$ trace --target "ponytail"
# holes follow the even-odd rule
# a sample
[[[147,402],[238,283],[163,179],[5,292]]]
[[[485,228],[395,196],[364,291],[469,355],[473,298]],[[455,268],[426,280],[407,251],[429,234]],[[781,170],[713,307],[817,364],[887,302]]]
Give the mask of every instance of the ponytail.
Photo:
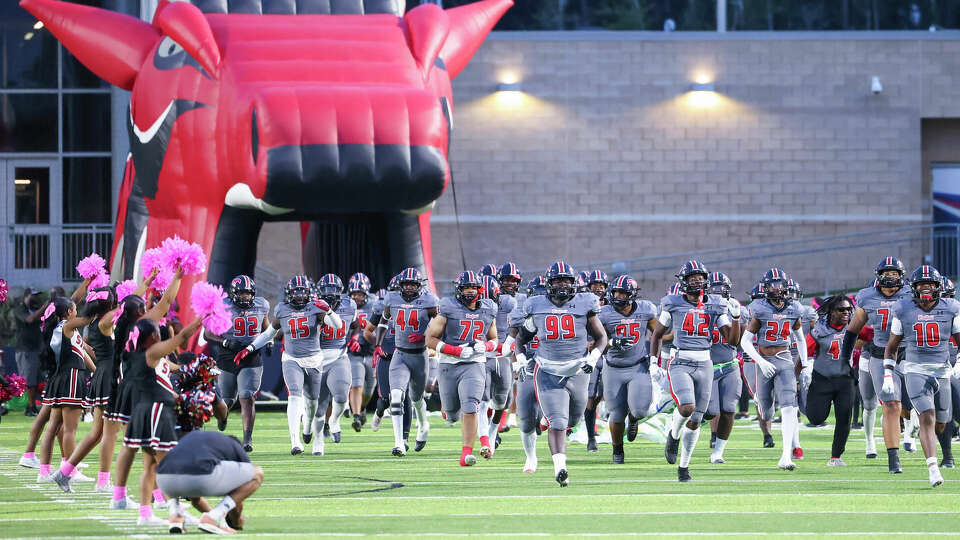
[[[66,317],[68,313],[74,306],[73,301],[66,297],[61,296],[51,300],[42,318],[42,330],[43,346],[40,355],[40,362],[41,370],[46,373],[52,373],[56,370],[57,364],[56,355],[50,345],[54,331],[57,327]]]

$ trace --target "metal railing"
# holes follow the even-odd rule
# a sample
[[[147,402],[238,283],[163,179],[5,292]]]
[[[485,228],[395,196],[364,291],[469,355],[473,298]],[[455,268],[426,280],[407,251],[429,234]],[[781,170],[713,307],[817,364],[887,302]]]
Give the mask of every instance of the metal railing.
[[[113,236],[113,226],[109,224],[65,224],[61,225],[11,225],[7,227],[7,235],[0,243],[0,272],[13,286],[34,285],[47,286],[51,284],[77,282],[81,279],[75,269],[76,262],[94,251],[106,257],[112,248]]]

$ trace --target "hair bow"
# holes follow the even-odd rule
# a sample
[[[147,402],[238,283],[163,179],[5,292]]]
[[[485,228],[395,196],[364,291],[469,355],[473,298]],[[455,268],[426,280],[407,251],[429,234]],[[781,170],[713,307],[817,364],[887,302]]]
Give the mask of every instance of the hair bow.
[[[41,316],[41,321],[45,321],[48,318],[55,313],[56,309],[55,304],[51,302],[46,309],[42,317]]]
[[[127,342],[125,348],[126,351],[131,352],[136,350],[140,333],[139,327],[136,326],[130,331]]]
[[[98,292],[89,292],[86,297],[86,302],[88,303],[97,300],[106,300],[110,297],[108,291],[100,291]]]

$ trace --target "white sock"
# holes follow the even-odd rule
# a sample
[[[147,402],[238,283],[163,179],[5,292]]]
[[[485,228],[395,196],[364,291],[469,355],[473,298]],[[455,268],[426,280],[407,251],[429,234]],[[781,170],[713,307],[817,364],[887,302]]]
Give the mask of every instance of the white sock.
[[[909,432],[911,441],[915,438],[919,431],[920,422],[919,421],[919,415],[915,409],[912,409],[909,422],[910,428]]]
[[[312,420],[312,428],[314,433],[316,433],[318,440],[324,440],[322,435],[325,421],[323,416],[314,416]]]
[[[715,446],[712,453],[713,457],[723,457],[723,453],[726,445],[728,441],[724,439],[718,437],[715,442]]]
[[[429,431],[429,422],[427,419],[427,413],[426,404],[424,399],[420,399],[420,400],[413,402],[413,410],[416,416],[418,425],[418,436],[417,440],[423,440],[419,438],[426,435]]]
[[[561,470],[566,470],[566,457],[565,453],[558,453],[552,454],[552,458],[554,465],[554,471],[556,475]]]
[[[679,463],[679,467],[688,467],[694,450],[698,441],[700,433],[699,426],[694,430],[689,429],[685,424],[680,432],[681,448]]]
[[[528,460],[537,460],[536,448],[537,436],[535,430],[528,433],[521,433],[522,444],[525,455]]]
[[[793,434],[796,429],[798,424],[797,407],[793,406],[781,407],[781,422],[782,448],[782,456],[786,458],[792,458],[792,452]]]
[[[487,416],[488,402],[484,401],[480,401],[477,413],[477,436],[486,436],[489,430],[489,419]]]
[[[338,402],[334,401],[331,408],[331,414],[329,420],[331,434],[341,432],[340,419],[346,407],[346,402]]]
[[[309,400],[305,400],[305,409],[303,415],[303,433],[308,435],[313,433],[312,427],[313,419],[318,407],[318,400]],[[322,432],[317,434],[322,436]]]
[[[304,400],[302,396],[289,396],[287,400],[287,418],[292,447],[302,447],[300,434],[301,428],[301,419],[303,412]]]
[[[864,409],[863,412],[863,424],[864,434],[866,441],[866,449],[868,453],[875,453],[876,447],[874,436],[875,422],[878,408],[875,408],[870,410]]]
[[[236,507],[235,501],[227,494],[218,505],[211,510],[208,514],[213,519],[218,522],[224,518],[227,513]]]
[[[395,447],[398,448],[404,449],[403,430],[403,421],[402,406],[401,409],[401,413],[397,415],[393,414],[393,403],[403,403],[403,391],[398,389],[391,389],[391,402],[390,413],[395,441]]]
[[[491,420],[489,423],[488,436],[492,442],[494,441],[499,429],[499,423]],[[505,410],[500,413],[503,414],[508,414]],[[493,415],[496,417],[496,414]]]
[[[938,469],[937,458],[936,456],[932,456],[928,458],[926,458],[926,463],[928,467],[928,469],[932,470],[934,469]]]
[[[687,418],[680,415],[678,407],[673,410],[671,421],[672,420],[670,431],[671,435],[675,440],[680,438],[681,429],[687,420]]]
[[[802,448],[800,443],[799,434],[800,423],[798,418],[797,424],[794,430],[792,440],[792,448]]]

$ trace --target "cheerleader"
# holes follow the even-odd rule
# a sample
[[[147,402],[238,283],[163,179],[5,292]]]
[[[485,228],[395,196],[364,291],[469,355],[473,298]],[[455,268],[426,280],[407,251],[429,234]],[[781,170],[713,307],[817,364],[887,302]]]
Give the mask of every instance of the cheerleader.
[[[154,517],[150,503],[156,480],[156,466],[177,443],[175,401],[178,395],[169,378],[170,371],[179,367],[166,361],[166,357],[177,350],[199,327],[201,319],[197,318],[185,327],[182,332],[162,341],[159,326],[155,320],[144,317],[136,322],[128,334],[123,356],[128,368],[125,379],[128,385],[135,389],[136,403],[130,415],[122,447],[117,459],[117,483],[125,485],[133,460],[138,449],[143,449],[143,471],[141,475],[139,488],[140,501],[138,525],[167,525],[167,521]]]
[[[83,411],[84,381],[81,375],[82,370],[96,371],[96,367],[84,347],[84,342],[79,330],[90,321],[86,318],[77,316],[76,303],[65,297],[56,297],[46,309],[43,318],[43,339],[49,345],[40,355],[49,357],[45,361],[57,365],[51,377],[43,399],[43,405],[50,408],[49,425],[41,441],[40,474],[38,482],[52,480],[50,466],[54,441],[58,432],[62,430],[62,457],[71,456],[76,446],[76,431]]]

